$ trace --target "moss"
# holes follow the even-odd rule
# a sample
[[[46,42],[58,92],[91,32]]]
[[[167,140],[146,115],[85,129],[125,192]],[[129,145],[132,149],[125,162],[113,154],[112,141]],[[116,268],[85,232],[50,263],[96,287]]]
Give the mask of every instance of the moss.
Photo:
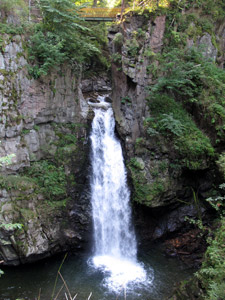
[[[208,158],[214,154],[214,150],[207,136],[204,135],[197,127],[186,111],[182,107],[181,103],[177,103],[174,99],[166,96],[160,96],[149,102],[150,110],[152,114],[151,118],[146,119],[145,124],[149,135],[163,135],[169,147],[171,148],[171,144],[180,157],[180,164],[191,169],[198,169],[204,167]]]
[[[14,73],[12,71],[8,71],[4,69],[0,69],[0,74],[2,74],[4,76],[12,76]]]
[[[165,183],[162,179],[158,178],[158,170],[157,172],[157,176],[152,175],[157,178],[155,178],[150,184],[147,179],[145,171],[142,166],[135,158],[131,158],[127,165],[128,167],[131,172],[133,183],[134,189],[133,200],[139,203],[144,204],[148,206],[151,206],[158,201],[165,190]]]
[[[25,191],[34,187],[35,185],[35,181],[30,178],[26,176],[14,175],[0,175],[0,185],[1,189],[5,189],[9,191],[12,190],[14,190]]]
[[[118,46],[122,46],[123,42],[123,35],[119,32],[117,33],[116,34],[113,39],[114,44]]]

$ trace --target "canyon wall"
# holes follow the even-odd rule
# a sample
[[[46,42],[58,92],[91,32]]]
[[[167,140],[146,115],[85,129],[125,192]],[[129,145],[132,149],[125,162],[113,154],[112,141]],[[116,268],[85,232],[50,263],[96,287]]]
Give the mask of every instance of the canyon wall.
[[[113,61],[112,66],[113,90],[112,97],[118,133],[123,143],[124,153],[131,182],[133,204],[137,228],[141,239],[156,239],[175,232],[188,225],[186,218],[195,218],[199,210],[203,216],[205,209],[199,201],[206,198],[215,180],[215,174],[216,170],[213,157],[210,153],[216,145],[212,125],[204,121],[204,108],[195,106],[191,103],[187,105],[187,100],[168,91],[169,98],[175,100],[174,107],[178,104],[177,108],[170,112],[170,100],[162,105],[169,109],[164,109],[164,118],[162,122],[171,119],[165,126],[170,126],[179,107],[192,123],[195,127],[195,131],[202,135],[194,147],[193,156],[191,153],[192,133],[187,134],[187,148],[183,154],[177,142],[178,137],[173,136],[168,128],[163,131],[154,121],[154,115],[150,106],[154,106],[155,111],[159,110],[162,101],[157,99],[159,106],[151,97],[149,92],[164,76],[163,70],[157,73],[163,67],[162,56],[169,51],[170,43],[174,43],[173,48],[179,48],[183,51],[194,48],[202,51],[203,57],[218,63],[222,68],[224,64],[224,46],[225,22],[215,23],[211,34],[196,25],[198,12],[196,9],[196,21],[189,22],[184,30],[179,33],[179,27],[174,18],[171,24],[172,17],[163,15],[135,15],[125,18],[124,23],[119,26],[112,26],[108,35],[110,49]],[[206,137],[208,141],[208,148],[198,155],[198,147]],[[182,18],[188,20],[189,16],[193,11],[182,11]],[[179,42],[174,40],[174,36],[179,37]],[[188,34],[191,29],[195,34]],[[221,138],[221,146],[224,140]]]
[[[89,233],[91,220],[89,198],[89,187],[87,173],[89,166],[89,146],[88,137],[92,115],[85,97],[82,92],[86,95],[91,92],[110,90],[108,79],[97,77],[81,81],[81,70],[72,70],[69,65],[62,66],[59,71],[53,71],[48,75],[35,80],[28,73],[28,64],[25,38],[20,35],[10,35],[4,34],[1,46],[0,61],[0,156],[12,155],[10,164],[2,164],[0,179],[0,196],[1,206],[0,221],[3,226],[0,232],[0,238],[1,260],[8,264],[17,264],[21,262],[31,261],[73,248],[79,249],[88,240],[87,235]],[[3,224],[18,224],[22,224],[22,229],[14,229]]]

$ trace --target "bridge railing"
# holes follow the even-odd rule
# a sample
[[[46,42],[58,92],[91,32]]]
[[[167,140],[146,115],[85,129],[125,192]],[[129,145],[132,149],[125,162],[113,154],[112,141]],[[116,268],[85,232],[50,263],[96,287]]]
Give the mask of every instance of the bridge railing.
[[[92,19],[96,18],[96,19],[100,18],[115,19],[117,15],[121,13],[121,8],[104,8],[96,7],[94,8],[85,8],[81,9],[81,16],[86,19],[90,18]]]

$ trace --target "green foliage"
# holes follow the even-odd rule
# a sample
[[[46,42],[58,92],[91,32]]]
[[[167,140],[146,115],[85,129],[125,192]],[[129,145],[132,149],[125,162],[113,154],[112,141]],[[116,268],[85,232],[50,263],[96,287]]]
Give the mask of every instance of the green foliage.
[[[134,37],[131,39],[126,41],[127,52],[129,56],[135,58],[137,57],[140,46],[136,38]]]
[[[18,223],[13,223],[15,224],[9,223],[5,224],[0,224],[0,228],[4,228],[5,230],[10,231],[18,229],[22,229],[23,227],[23,225]]]
[[[34,162],[31,166],[31,167],[26,170],[26,174],[30,176],[37,185],[39,188],[39,192],[44,194],[49,200],[58,200],[62,198],[60,197],[65,197],[66,193],[66,177],[65,173],[64,168],[63,166],[57,166],[51,162],[49,161],[43,160],[45,161]]]
[[[8,165],[12,163],[12,158],[15,157],[15,154],[11,154],[3,157],[0,157],[0,167],[3,165]]]
[[[157,83],[150,87],[150,96],[153,97],[157,94],[162,93],[166,93],[174,95],[181,96],[187,98],[187,97],[192,101],[196,101],[192,99],[199,95],[202,90],[203,84],[200,80],[201,72],[201,67],[199,59],[201,55],[193,49],[182,50],[175,48],[169,52],[162,55],[160,59],[160,68],[158,68],[158,74],[164,74],[158,78]]]
[[[132,102],[130,97],[128,96],[126,96],[122,98],[121,103],[123,104],[128,103],[126,104],[131,105],[131,101]]]
[[[182,1],[177,1],[178,2],[178,6],[177,7],[181,9],[185,9],[196,8],[203,12],[201,13],[204,15],[210,16],[212,19],[213,20],[218,20],[218,21],[223,19],[225,15],[225,4],[223,0],[197,0],[199,1],[193,0],[180,0]],[[171,1],[174,2],[176,2],[175,1]]]
[[[122,33],[118,32],[118,34],[117,32],[113,39],[114,44],[118,46],[122,46],[123,42],[123,37]]]
[[[4,10],[6,12],[10,12],[14,11],[15,12],[22,11],[26,13],[28,13],[28,9],[24,1],[25,0],[1,0],[0,5],[0,9]]]
[[[147,48],[146,50],[145,48],[144,55],[146,57],[151,58],[155,56],[156,54],[154,52],[151,48]]]
[[[168,94],[171,98],[175,98],[177,101],[181,101],[187,105],[189,104],[196,106],[197,110],[202,112],[205,125],[209,128],[214,127],[217,144],[225,138],[225,71],[219,68],[212,62],[204,58],[200,52],[194,48],[188,49],[181,49],[175,48],[156,58],[160,63],[157,72],[154,76],[156,80],[149,88],[150,99],[153,101],[155,99]]]
[[[168,0],[150,0],[152,1],[146,0],[137,0],[133,1],[128,1],[130,2],[131,10],[139,14],[153,13],[155,13],[169,6],[169,3],[174,1]]]
[[[20,25],[22,26],[16,26],[12,24],[2,23],[0,23],[0,33],[3,34],[9,34],[13,35],[20,34],[24,33],[24,26]]]
[[[225,218],[223,217],[220,221],[219,228],[215,231],[213,240],[212,238],[205,254],[204,259],[202,266],[197,275],[200,280],[202,285],[206,291],[206,295],[205,299],[210,300],[221,300],[225,298],[225,280],[224,282],[225,274]]]
[[[217,164],[219,168],[219,169],[223,175],[223,176],[225,180],[225,152],[223,152],[219,157],[219,159],[217,160]]]
[[[162,118],[163,117],[159,122],[159,127],[160,131],[163,131],[171,133],[174,135],[179,136],[181,136],[185,128],[182,124],[180,120],[174,119],[173,114],[174,113],[169,113],[171,114],[162,114]]]
[[[118,53],[113,53],[111,57],[113,62],[120,64],[122,63],[122,55]]]
[[[225,196],[223,195],[224,194],[225,188],[225,183],[224,183],[220,185],[219,186],[219,187],[223,192],[223,194],[221,193],[222,194],[217,195],[214,197],[210,197],[205,200],[208,201],[213,208],[222,216],[224,214],[225,210],[224,211],[225,205]]]
[[[29,60],[34,63],[37,59],[40,64],[33,67],[29,66],[29,72],[34,78],[38,78],[42,75],[47,75],[50,69],[56,66],[58,67],[65,61],[66,55],[63,51],[62,53],[63,44],[62,41],[58,35],[50,32],[47,32],[45,35],[42,31],[40,27],[37,27],[36,32],[31,38],[30,41],[33,47],[29,49]]]
[[[158,197],[163,193],[165,189],[164,184],[160,179],[156,179],[153,183],[149,184],[147,181],[143,167],[137,160],[136,158],[131,158],[128,164],[128,168],[130,169],[132,175],[134,190],[134,201],[144,204],[148,206],[151,205],[152,201],[156,199]]]
[[[34,185],[34,181],[30,178],[26,176],[12,175],[0,175],[0,187],[1,189],[5,189],[9,191],[12,190],[16,190],[25,191],[28,189],[33,187]]]
[[[155,136],[162,134],[165,138],[170,146],[174,147],[180,157],[180,164],[189,168],[194,169],[201,168],[205,160],[206,159],[214,154],[214,150],[210,143],[209,139],[197,127],[180,103],[176,102],[173,98],[163,95],[158,96],[154,95],[154,99],[150,98],[148,103],[152,117],[145,119],[145,126],[147,129],[147,133],[151,136]]]
[[[102,62],[104,61],[100,58],[99,41],[94,35],[92,31],[88,28],[83,20],[79,16],[79,9],[72,0],[40,0],[40,8],[42,13],[43,21],[35,26],[34,32],[30,39],[29,52],[29,56],[30,62],[34,65],[29,67],[30,74],[36,78],[42,75],[46,75],[51,68],[57,67],[65,61],[68,61],[72,67],[76,67],[77,63],[87,63],[95,59]]]

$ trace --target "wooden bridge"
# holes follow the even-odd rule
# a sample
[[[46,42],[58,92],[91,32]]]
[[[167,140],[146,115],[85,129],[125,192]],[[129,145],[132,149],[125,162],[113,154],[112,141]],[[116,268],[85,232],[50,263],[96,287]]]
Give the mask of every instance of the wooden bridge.
[[[84,8],[80,10],[81,14],[82,17],[87,21],[102,21],[106,22],[109,21],[115,21],[117,17],[117,16],[121,14],[121,8],[107,8],[93,7],[91,8]]]

